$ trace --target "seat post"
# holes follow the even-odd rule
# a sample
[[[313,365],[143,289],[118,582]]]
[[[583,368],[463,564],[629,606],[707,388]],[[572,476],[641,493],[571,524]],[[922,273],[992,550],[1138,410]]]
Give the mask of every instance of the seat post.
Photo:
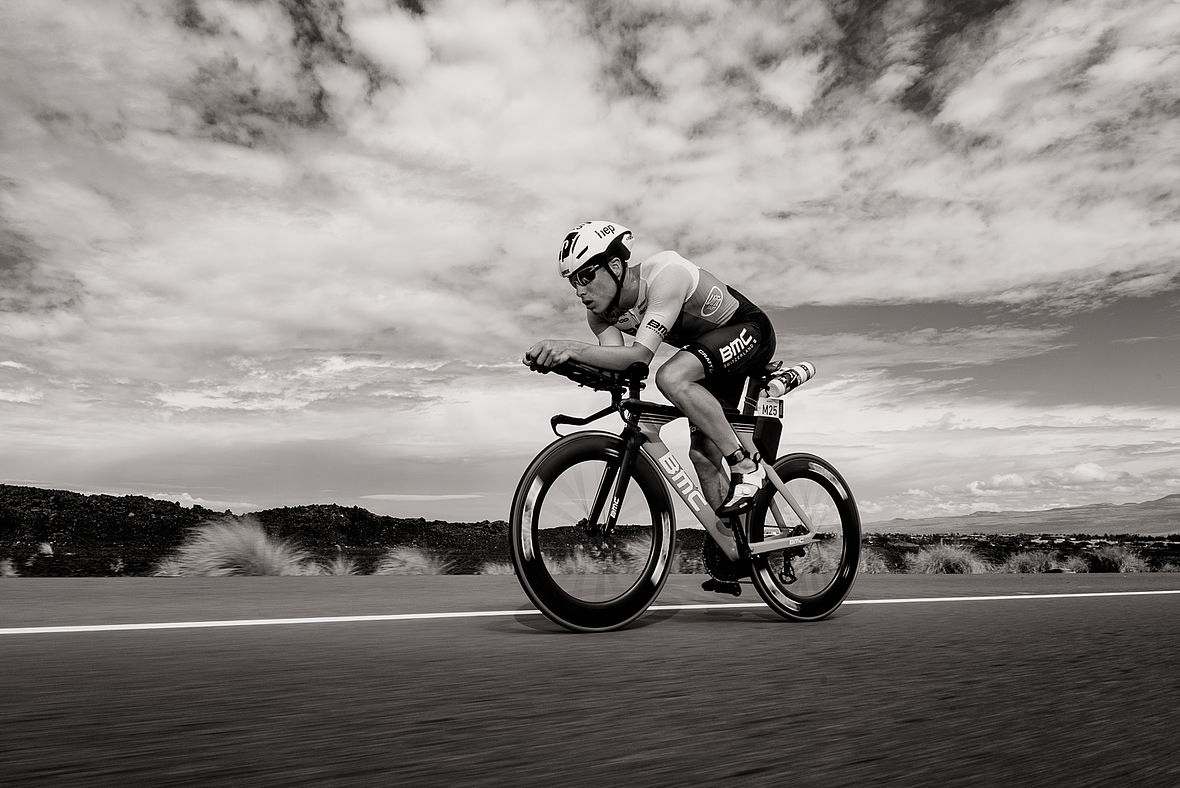
[[[782,366],[783,361],[771,361],[759,374],[747,376],[740,406],[740,412],[746,416],[754,415],[756,410],[760,392],[766,385],[769,380]]]

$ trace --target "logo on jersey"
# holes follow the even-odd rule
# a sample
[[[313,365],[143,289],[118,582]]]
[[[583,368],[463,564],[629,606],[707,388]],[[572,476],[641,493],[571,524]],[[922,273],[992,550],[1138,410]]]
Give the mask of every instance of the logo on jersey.
[[[625,333],[634,334],[638,327],[638,321],[636,317],[632,312],[628,311],[619,316],[612,321],[617,328]]]
[[[701,309],[701,316],[707,318],[716,313],[720,308],[724,299],[723,293],[719,287],[714,286],[710,291]]]
[[[748,329],[742,329],[740,335],[726,345],[720,348],[720,353],[723,365],[728,366],[731,362],[744,356],[756,343],[755,338],[750,335]]]
[[[653,331],[659,335],[662,340],[667,338],[668,333],[668,329],[656,320],[654,319],[649,319],[645,327]]]

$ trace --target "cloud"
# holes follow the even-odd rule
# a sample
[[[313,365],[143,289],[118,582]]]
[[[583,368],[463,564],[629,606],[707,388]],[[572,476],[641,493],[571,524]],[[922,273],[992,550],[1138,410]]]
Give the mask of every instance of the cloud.
[[[868,331],[827,334],[793,333],[789,326],[790,316],[787,312],[787,323],[778,342],[782,354],[821,360],[814,355],[821,354],[824,378],[830,375],[871,374],[877,370],[922,367],[926,372],[981,367],[1007,360],[1026,358],[1045,354],[1068,344],[1068,330],[1060,326],[1039,327],[1002,324],[944,328],[920,328],[901,331]]]
[[[457,321],[440,327],[438,313],[484,314],[478,335],[512,320],[512,301],[546,299],[545,320],[559,322],[558,282],[544,286],[546,248],[588,210],[625,213],[647,250],[674,244],[778,304],[952,298],[1028,301],[1054,293],[1109,292],[1114,269],[1140,272],[1115,283],[1122,292],[1155,287],[1175,245],[1174,222],[1159,222],[1174,205],[1159,135],[1107,136],[1073,104],[1045,107],[1081,126],[1067,146],[1029,157],[1006,124],[1027,108],[1012,83],[1060,94],[1066,76],[1100,97],[1121,96],[1118,118],[1143,114],[1169,87],[1168,39],[1144,28],[1142,14],[1091,3],[1082,12],[1044,11],[1029,3],[945,48],[974,54],[931,60],[923,44],[933,23],[918,4],[889,4],[881,13],[885,41],[875,46],[819,3],[731,7],[669,5],[644,12],[613,4],[588,14],[550,5],[442,4],[421,15],[376,1],[301,7],[203,2],[184,4],[188,16],[161,9],[97,15],[108,40],[90,41],[90,14],[26,5],[21,18],[47,50],[68,61],[101,54],[103,66],[66,73],[32,52],[22,75],[45,86],[45,100],[16,89],[14,126],[35,130],[25,153],[55,151],[57,181],[10,173],[24,194],[21,222],[39,243],[91,257],[73,273],[94,318],[259,345],[286,343],[298,325],[318,343],[345,347],[394,327],[424,355],[457,352],[477,335]],[[848,44],[879,67],[942,77],[943,108],[931,120],[905,111],[897,89],[876,96],[849,90]],[[57,216],[65,190],[81,223],[63,235]],[[504,329],[495,347],[505,354],[523,332]],[[988,136],[989,145],[963,149],[962,134]],[[146,163],[130,180],[79,176],[129,172]],[[1062,45],[1052,48],[1035,35],[1051,28]],[[1035,64],[992,84],[1028,55]],[[507,276],[519,259],[534,276]],[[633,205],[617,194],[640,191],[647,197]],[[1101,165],[1133,160],[1130,173]],[[96,336],[122,340],[100,322]],[[968,73],[939,63],[972,62]],[[1078,191],[1079,178],[1104,179]]]
[[[155,493],[147,496],[155,500],[176,502],[184,508],[190,508],[198,506],[215,511],[223,511],[228,510],[240,513],[261,508],[246,502],[241,502],[210,500],[200,496],[194,496],[187,492],[181,493]]]
[[[1061,482],[1067,484],[1085,484],[1109,481],[1113,475],[1097,463],[1090,462],[1076,465],[1062,472],[1057,475]]]
[[[82,5],[54,0],[5,3],[0,72],[0,338],[0,404],[11,468],[21,478],[87,470],[87,457],[154,458],[177,444],[208,452],[227,442],[256,448],[344,439],[391,463],[419,451],[436,458],[522,452],[548,438],[539,410],[592,400],[516,369],[518,355],[539,336],[585,335],[577,304],[551,270],[555,246],[569,227],[588,216],[613,216],[637,231],[639,254],[675,247],[769,306],[944,302],[1051,306],[1060,323],[1037,326],[1019,316],[949,328],[872,329],[797,336],[781,328],[783,348],[827,347],[819,400],[796,404],[841,443],[868,479],[880,473],[900,489],[962,491],[973,478],[1052,479],[1038,445],[1036,467],[982,470],[957,457],[948,476],[909,482],[884,459],[910,439],[932,458],[969,434],[971,451],[1009,452],[991,433],[1041,440],[1083,465],[1076,442],[1110,442],[1095,461],[1115,475],[1155,480],[1146,460],[1123,457],[1147,444],[1129,436],[1135,423],[1165,430],[1155,463],[1171,457],[1174,411],[1076,409],[1046,416],[1001,400],[963,396],[982,366],[1048,354],[1070,343],[1069,316],[1112,300],[1173,289],[1180,230],[1175,105],[1180,78],[1179,11],[1168,1],[956,5],[950,2],[538,3],[239,2],[200,0]]]
[[[0,401],[4,401],[14,403],[22,403],[29,404],[41,401],[44,396],[39,392],[31,390],[22,390],[4,389],[0,388]]]
[[[429,494],[374,494],[359,496],[365,500],[394,501],[399,502],[440,501],[446,501],[478,498],[482,496],[474,495],[442,494],[441,495]]]
[[[1023,490],[1031,487],[1054,488],[1065,486],[1091,486],[1103,484],[1118,479],[1127,479],[1130,475],[1112,473],[1097,463],[1087,462],[1063,469],[1052,469],[1040,472],[1036,477],[1029,479],[1018,473],[1006,473],[993,475],[988,481],[973,481],[966,486],[973,495],[985,496],[1005,494],[1009,490]]]

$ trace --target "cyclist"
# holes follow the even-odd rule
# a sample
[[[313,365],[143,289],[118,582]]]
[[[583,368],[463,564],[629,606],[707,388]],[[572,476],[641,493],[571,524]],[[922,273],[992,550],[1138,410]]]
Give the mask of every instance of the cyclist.
[[[674,251],[661,251],[635,265],[629,264],[633,233],[616,222],[598,220],[581,223],[566,235],[558,259],[559,274],[570,282],[586,309],[589,326],[598,339],[598,345],[572,340],[547,339],[536,343],[526,353],[525,362],[550,368],[570,359],[604,369],[623,370],[635,362],[650,363],[661,342],[681,348],[658,369],[655,380],[659,391],[688,417],[691,425],[690,457],[708,502],[721,518],[741,513],[752,507],[756,493],[766,484],[766,473],[743,448],[724,415],[723,406],[737,408],[746,376],[760,371],[770,360],[775,350],[775,335],[768,316],[740,293]],[[635,337],[626,345],[623,334]]]

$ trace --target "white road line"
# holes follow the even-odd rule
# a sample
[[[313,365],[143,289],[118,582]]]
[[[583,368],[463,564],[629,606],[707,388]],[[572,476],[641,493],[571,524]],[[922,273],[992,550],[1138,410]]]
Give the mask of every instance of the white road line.
[[[0,628],[0,635],[22,635],[210,628],[310,624],[378,622],[539,615],[540,611],[533,609],[516,610],[418,613],[380,615],[228,620],[63,626],[20,627]],[[844,605],[857,605],[965,602],[1136,596],[1180,594],[1180,590],[1040,594],[852,600],[845,601]],[[652,605],[650,611],[678,611],[735,608],[766,608],[763,602],[740,603],[725,602],[667,605]]]
[[[1180,594],[1180,590],[1154,590],[1152,591],[1097,592],[1062,593],[1054,594],[1027,594],[963,597],[909,598],[869,600],[849,600],[843,604],[892,604],[930,602],[989,601],[1035,599],[1059,599],[1089,597],[1107,597]]]
[[[488,611],[400,614],[272,619],[256,619],[118,624],[94,625],[0,628],[0,635],[11,634],[35,634],[97,632],[235,627],[305,624],[344,623],[489,617],[541,614],[539,610],[521,610],[517,611]]]

